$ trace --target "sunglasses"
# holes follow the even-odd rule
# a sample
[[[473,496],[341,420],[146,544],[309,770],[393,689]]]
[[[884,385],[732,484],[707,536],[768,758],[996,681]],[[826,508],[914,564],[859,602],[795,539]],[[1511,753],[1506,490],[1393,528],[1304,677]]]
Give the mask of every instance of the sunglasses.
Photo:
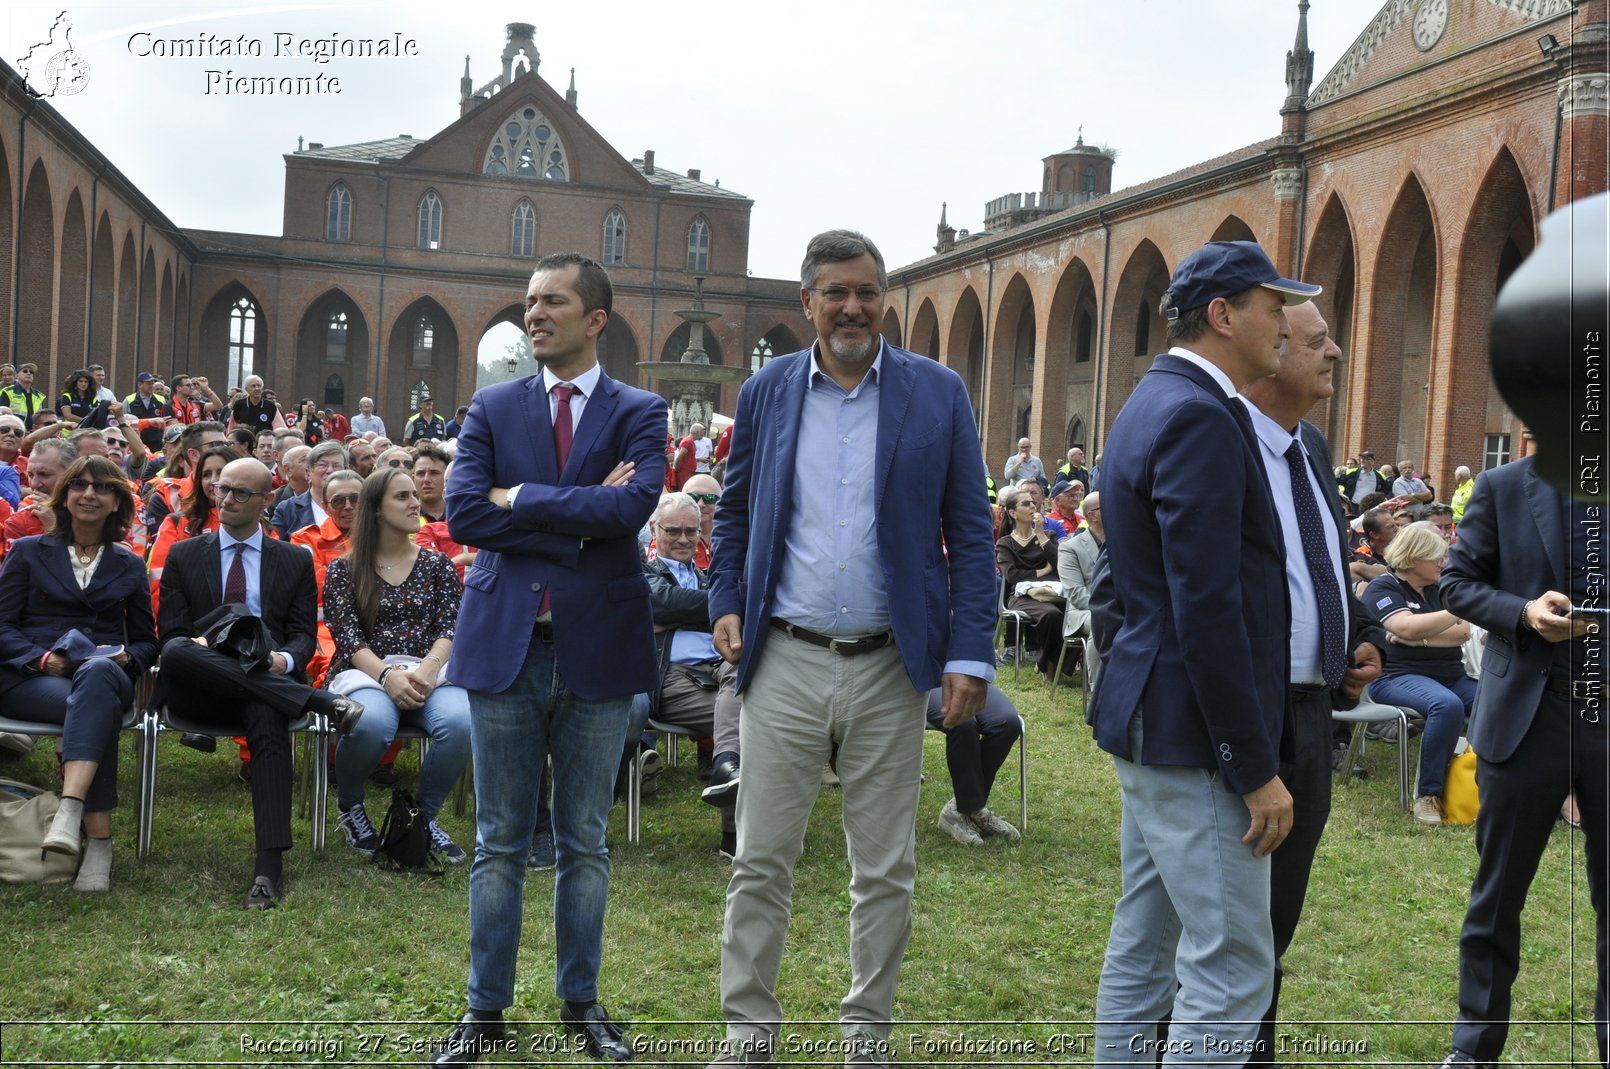
[[[688,496],[699,502],[706,504],[716,504],[719,500],[721,495],[718,493],[709,493],[689,492]]]
[[[92,488],[98,494],[110,494],[116,491],[117,485],[111,482],[94,480],[80,477],[70,480],[68,484],[70,490],[80,493]]]
[[[410,460],[392,460],[387,462],[387,466],[393,468],[400,468],[406,470],[412,471],[416,464]]]
[[[360,496],[356,493],[333,496],[329,498],[327,503],[332,507],[337,508],[344,508],[356,506]]]

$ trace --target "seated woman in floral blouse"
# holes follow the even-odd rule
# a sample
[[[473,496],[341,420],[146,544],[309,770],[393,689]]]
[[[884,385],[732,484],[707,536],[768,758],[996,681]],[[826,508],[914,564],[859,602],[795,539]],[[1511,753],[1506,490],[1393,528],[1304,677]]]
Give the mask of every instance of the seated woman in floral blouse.
[[[467,692],[440,677],[451,648],[462,588],[453,565],[443,554],[416,546],[412,540],[419,527],[419,501],[415,484],[406,469],[380,468],[364,480],[347,554],[331,562],[325,576],[324,613],[336,646],[326,686],[364,704],[365,714],[357,727],[340,741],[336,757],[340,824],[350,846],[371,855],[381,841],[363,806],[366,777],[395,735],[400,721],[423,727],[433,742],[422,761],[416,801],[429,822],[434,847],[450,862],[462,862],[467,855],[438,825],[435,816],[468,762],[470,751],[470,708]]]

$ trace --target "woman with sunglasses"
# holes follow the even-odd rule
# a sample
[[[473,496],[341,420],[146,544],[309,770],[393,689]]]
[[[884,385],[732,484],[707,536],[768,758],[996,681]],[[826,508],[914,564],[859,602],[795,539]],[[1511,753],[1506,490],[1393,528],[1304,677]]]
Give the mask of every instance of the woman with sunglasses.
[[[117,738],[137,680],[155,660],[158,642],[143,561],[122,543],[136,519],[133,489],[117,466],[101,456],[78,458],[57,482],[50,498],[54,531],[12,543],[0,573],[0,713],[12,718],[64,726],[60,746],[63,782],[61,805],[41,845],[44,850],[83,857],[74,888],[86,892],[108,890],[111,865],[110,810],[117,805]],[[81,846],[81,827],[88,835],[88,847]]]
[[[1030,629],[1029,644],[1038,650],[1038,670],[1050,681],[1055,673],[1062,637],[1064,611],[1056,567],[1058,546],[1044,529],[1044,518],[1033,497],[1024,490],[1010,489],[1000,495],[1002,509],[1001,532],[997,544],[997,567],[1005,582],[1006,607],[1027,615]],[[1041,598],[1016,592],[1018,583],[1040,584]]]
[[[188,489],[182,494],[180,511],[167,515],[161,524],[149,558],[149,584],[153,612],[159,607],[160,583],[166,560],[174,545],[188,538],[217,530],[220,524],[217,507],[216,484],[227,464],[246,455],[239,447],[232,444],[216,444],[205,449],[198,465],[200,473],[190,480]]]
[[[433,743],[422,758],[416,799],[429,824],[433,847],[452,863],[463,861],[467,855],[436,822],[436,815],[470,758],[470,709],[467,691],[444,681],[441,674],[451,650],[462,590],[456,572],[446,555],[416,546],[413,539],[419,528],[420,507],[416,487],[407,472],[382,466],[364,480],[347,554],[329,563],[324,590],[325,617],[337,648],[329,672],[328,687],[365,705],[364,718],[339,744],[336,759],[340,824],[350,846],[371,855],[381,841],[363,806],[366,778],[404,721],[427,731]]]

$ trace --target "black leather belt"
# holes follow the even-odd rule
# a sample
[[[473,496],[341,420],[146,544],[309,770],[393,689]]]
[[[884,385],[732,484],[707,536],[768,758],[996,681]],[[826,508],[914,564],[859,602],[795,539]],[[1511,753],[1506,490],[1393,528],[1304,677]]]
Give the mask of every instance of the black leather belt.
[[[841,656],[852,657],[882,649],[892,641],[892,632],[887,632],[850,640],[836,638],[804,629],[782,620],[774,618],[769,622],[773,628],[801,640],[826,649]]]
[[[551,621],[538,621],[535,625],[533,631],[533,636],[537,641],[548,644],[554,643],[554,629]]]
[[[1545,684],[1545,691],[1578,701],[1606,698],[1607,686],[1605,681],[1600,679],[1588,680],[1575,679],[1562,675],[1550,675]]]

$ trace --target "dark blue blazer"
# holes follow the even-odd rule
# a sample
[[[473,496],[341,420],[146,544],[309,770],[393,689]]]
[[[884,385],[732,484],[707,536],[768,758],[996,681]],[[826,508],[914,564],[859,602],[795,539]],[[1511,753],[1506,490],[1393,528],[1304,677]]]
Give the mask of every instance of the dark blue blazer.
[[[280,541],[289,543],[294,533],[315,522],[310,491],[288,497],[274,508],[272,519],[273,526]]]
[[[648,584],[641,567],[637,536],[657,503],[665,475],[666,401],[602,375],[576,427],[566,467],[558,471],[549,405],[540,374],[481,389],[475,394],[461,434],[446,498],[449,530],[455,541],[479,550],[464,579],[464,593],[448,674],[456,685],[497,693],[511,686],[528,653],[544,587],[550,590],[556,656],[567,687],[582,699],[595,700],[653,691],[657,678]],[[620,461],[632,461],[636,469],[627,487],[603,487],[603,480]],[[487,498],[490,488],[521,486],[513,510],[494,506]]]
[[[1530,457],[1478,474],[1440,583],[1447,609],[1487,630],[1478,690],[1468,734],[1471,746],[1482,759],[1500,763],[1511,757],[1529,729],[1538,710],[1556,647],[1519,623],[1526,602],[1549,590],[1569,593],[1569,533],[1564,526],[1564,503],[1559,491],[1537,475]]]
[[[878,546],[887,576],[892,629],[911,683],[920,692],[939,686],[944,663],[955,659],[993,664],[996,615],[995,554],[982,456],[966,388],[956,373],[934,361],[886,344],[880,372],[874,496]],[[736,684],[741,692],[764,650],[791,515],[797,446],[811,349],[768,361],[740,390],[722,500],[717,504],[712,547],[710,615],[742,614],[743,648]]]
[[[1095,738],[1102,749],[1138,763],[1218,769],[1228,790],[1244,795],[1276,778],[1288,697],[1290,608],[1284,570],[1284,544],[1248,414],[1239,400],[1228,398],[1206,372],[1182,358],[1160,354],[1118,416],[1103,452],[1101,501],[1106,528],[1114,634],[1092,707]],[[1128,724],[1137,711],[1143,715],[1143,753],[1131,755]]]
[[[124,645],[131,660],[125,671],[135,680],[155,661],[157,650],[156,630],[150,602],[150,588],[143,561],[124,545],[108,546],[87,588],[81,589],[74,574],[66,543],[53,534],[21,538],[11,543],[0,571],[0,694],[23,682],[64,633],[75,628],[101,645]]]

